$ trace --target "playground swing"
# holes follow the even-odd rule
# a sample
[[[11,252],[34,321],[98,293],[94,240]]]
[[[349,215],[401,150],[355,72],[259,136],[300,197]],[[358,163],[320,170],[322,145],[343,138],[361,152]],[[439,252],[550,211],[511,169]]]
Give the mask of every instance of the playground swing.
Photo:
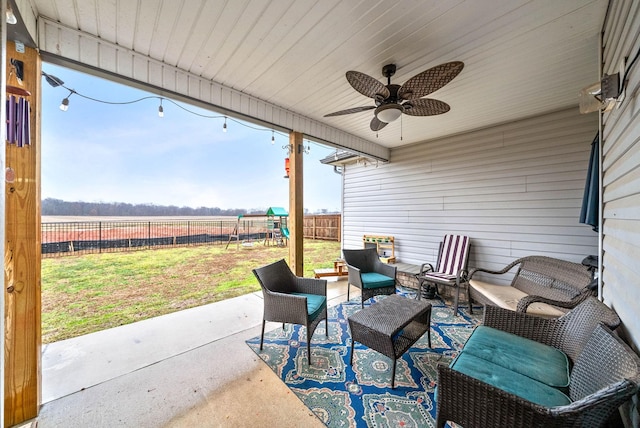
[[[288,245],[289,235],[289,230],[287,226],[287,221],[288,214],[283,208],[277,207],[270,207],[265,214],[242,214],[238,216],[234,229],[230,235],[225,249],[227,249],[234,239],[236,242],[236,248],[238,249],[240,245],[241,229],[245,226],[244,219],[249,218],[262,218],[266,217],[266,225],[267,225],[265,237],[263,244],[268,245],[272,244],[283,247]],[[252,247],[254,242],[250,234],[244,233],[250,237],[242,241],[242,246],[248,247]]]

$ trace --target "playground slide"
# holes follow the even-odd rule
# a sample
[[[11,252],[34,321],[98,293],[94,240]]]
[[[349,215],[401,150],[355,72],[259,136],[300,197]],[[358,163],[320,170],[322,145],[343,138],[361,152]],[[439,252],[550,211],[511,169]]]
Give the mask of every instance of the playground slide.
[[[287,227],[281,227],[281,232],[282,236],[286,239],[289,239],[289,231]]]

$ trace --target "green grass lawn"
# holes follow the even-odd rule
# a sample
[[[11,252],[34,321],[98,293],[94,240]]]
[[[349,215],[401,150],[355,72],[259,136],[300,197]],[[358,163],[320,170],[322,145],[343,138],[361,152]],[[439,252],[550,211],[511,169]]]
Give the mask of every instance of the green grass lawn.
[[[256,243],[251,247],[237,248],[233,245],[226,249],[222,245],[172,248],[51,258],[42,259],[42,331],[43,343],[49,343],[169,313],[226,299],[259,290],[260,286],[250,270],[282,258],[288,260],[289,249]],[[333,267],[333,261],[340,256],[340,242],[304,240],[304,276],[311,277],[315,268]]]

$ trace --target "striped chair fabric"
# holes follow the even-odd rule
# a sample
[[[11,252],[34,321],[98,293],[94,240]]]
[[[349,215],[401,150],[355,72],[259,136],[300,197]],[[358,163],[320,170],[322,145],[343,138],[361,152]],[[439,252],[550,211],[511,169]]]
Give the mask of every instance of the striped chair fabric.
[[[446,235],[444,238],[441,256],[437,267],[437,271],[432,274],[442,274],[451,276],[455,279],[457,274],[460,269],[466,268],[469,250],[470,237],[459,235]]]
[[[453,235],[447,234],[444,238],[441,244],[438,260],[436,264],[437,269],[433,269],[433,266],[427,263],[422,265],[421,272],[418,276],[420,287],[419,297],[421,295],[423,284],[428,283],[456,287],[455,296],[454,313],[457,315],[459,293],[461,283],[466,282],[466,274],[470,244],[470,237],[462,235]],[[428,266],[429,270],[425,270],[425,266]]]

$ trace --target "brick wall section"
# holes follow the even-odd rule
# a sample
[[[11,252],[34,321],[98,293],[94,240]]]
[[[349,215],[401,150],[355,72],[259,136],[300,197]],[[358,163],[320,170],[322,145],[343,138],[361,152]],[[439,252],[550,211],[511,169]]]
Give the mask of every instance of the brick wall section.
[[[418,281],[415,274],[398,270],[396,276],[397,281],[399,285],[405,287],[418,291]],[[451,301],[454,297],[453,291],[454,287],[440,286],[439,287],[440,296],[444,298],[447,302]],[[466,293],[462,290],[459,297],[460,300],[459,305],[467,304]]]
[[[417,290],[418,288],[418,283],[417,279],[415,275],[404,272],[398,271],[396,275],[397,281],[399,285]]]

